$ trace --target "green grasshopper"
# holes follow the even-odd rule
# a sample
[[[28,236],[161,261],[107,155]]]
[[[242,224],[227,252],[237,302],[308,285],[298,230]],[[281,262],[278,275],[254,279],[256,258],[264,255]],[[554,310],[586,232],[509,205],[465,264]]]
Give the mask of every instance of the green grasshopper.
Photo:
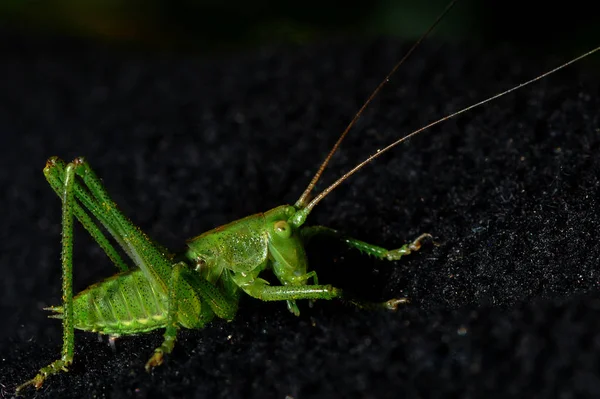
[[[397,249],[390,250],[358,240],[325,226],[303,226],[313,208],[339,185],[370,162],[409,138],[431,127],[540,79],[598,51],[598,47],[546,73],[487,99],[444,117],[401,138],[366,158],[311,200],[311,193],[327,165],[348,132],[371,101],[396,70],[452,6],[453,1],[431,27],[394,67],[361,108],[339,138],[306,189],[294,205],[283,205],[213,229],[187,241],[187,251],[175,253],[155,242],[121,213],[86,160],[78,158],[68,164],[57,157],[49,158],[43,171],[47,181],[62,201],[62,305],[45,308],[55,313],[49,317],[63,319],[63,345],[61,358],[42,368],[34,378],[19,386],[17,392],[30,385],[40,388],[47,377],[67,370],[74,358],[74,329],[96,332],[114,337],[144,333],[164,327],[164,340],[144,365],[147,371],[163,363],[163,356],[172,352],[179,328],[200,329],[216,317],[231,321],[236,314],[242,293],[264,301],[285,301],[290,312],[299,315],[296,299],[345,299],[360,307],[394,309],[409,300],[397,297],[381,303],[366,303],[351,297],[337,287],[319,284],[316,271],[309,271],[305,246],[314,237],[325,236],[337,238],[350,247],[383,260],[393,261],[420,249],[422,242],[432,236],[426,233]],[[75,217],[80,222],[119,270],[118,274],[92,285],[73,297],[72,282],[73,225]],[[281,285],[271,285],[260,276],[267,269],[271,269]],[[126,262],[106,234],[110,236],[131,262]]]

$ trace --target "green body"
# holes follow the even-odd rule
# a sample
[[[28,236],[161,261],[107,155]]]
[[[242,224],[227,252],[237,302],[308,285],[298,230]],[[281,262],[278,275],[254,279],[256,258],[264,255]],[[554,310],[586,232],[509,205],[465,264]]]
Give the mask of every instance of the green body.
[[[189,250],[185,254],[184,263],[223,294],[224,297],[237,299],[241,289],[239,284],[242,279],[245,283],[255,280],[266,267],[273,265],[274,272],[284,284],[303,285],[307,262],[301,239],[298,235],[281,240],[272,227],[275,222],[288,219],[295,211],[292,206],[282,206],[265,213],[261,213],[247,217],[207,232],[188,241]],[[73,328],[117,336],[141,333],[165,327],[167,322],[168,296],[148,280],[140,268],[120,273],[93,285],[73,297]],[[197,294],[189,283],[184,280],[179,282],[177,289],[180,303],[185,301],[188,312],[178,312],[177,323],[186,328],[200,328],[214,317],[210,304]]]
[[[46,309],[55,312],[51,317],[63,319],[63,348],[61,358],[40,370],[36,377],[20,386],[17,391],[28,385],[39,387],[48,376],[66,370],[74,357],[74,329],[97,332],[114,336],[138,334],[161,328],[165,329],[164,340],[146,364],[147,371],[163,362],[163,354],[172,352],[178,328],[200,329],[215,316],[229,321],[235,316],[242,293],[264,301],[286,301],[289,310],[298,316],[299,312],[296,300],[344,298],[359,306],[394,308],[406,299],[393,299],[381,304],[368,304],[348,298],[340,289],[327,285],[318,285],[316,271],[308,271],[305,246],[312,237],[325,235],[337,237],[350,246],[382,259],[395,260],[419,248],[421,240],[429,236],[425,233],[411,243],[392,251],[344,236],[334,230],[322,226],[302,227],[311,209],[307,207],[285,205],[235,221],[188,240],[186,251],[177,255],[153,241],[118,210],[98,178],[82,157],[68,164],[54,156],[48,160],[44,172],[49,183],[62,200],[62,237],[63,305]],[[72,277],[73,219],[78,219],[121,272],[91,286],[73,297]],[[269,267],[280,284],[270,285],[260,274]]]

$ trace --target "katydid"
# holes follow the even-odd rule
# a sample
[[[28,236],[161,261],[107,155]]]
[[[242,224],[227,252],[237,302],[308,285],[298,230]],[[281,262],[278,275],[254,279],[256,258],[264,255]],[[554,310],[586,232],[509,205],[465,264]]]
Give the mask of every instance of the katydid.
[[[322,236],[334,236],[349,246],[380,259],[393,261],[420,249],[422,242],[432,236],[426,233],[397,249],[390,250],[355,239],[324,226],[303,226],[313,208],[339,185],[370,162],[404,141],[428,128],[540,79],[598,51],[598,47],[546,73],[487,99],[448,115],[399,139],[366,158],[315,197],[310,199],[313,189],[336,150],[369,103],[416,46],[439,21],[454,3],[452,2],[429,30],[391,71],[364,104],[337,141],[306,189],[294,205],[284,205],[233,222],[209,231],[189,240],[184,253],[174,253],[152,240],[121,213],[86,160],[80,157],[68,164],[57,157],[49,158],[44,169],[45,177],[62,202],[62,241],[63,305],[46,308],[55,313],[49,316],[63,320],[63,346],[61,358],[42,368],[36,376],[18,387],[17,392],[30,385],[40,388],[47,377],[67,370],[74,357],[74,329],[97,332],[114,336],[139,334],[161,328],[165,328],[164,341],[145,364],[148,371],[162,363],[164,355],[172,352],[179,328],[200,329],[215,317],[230,320],[234,318],[242,293],[264,301],[285,301],[290,312],[299,315],[297,299],[346,299],[360,307],[396,309],[398,305],[407,302],[407,298],[396,298],[377,304],[366,303],[350,297],[338,287],[319,284],[316,272],[308,269],[305,246],[310,239]],[[114,276],[93,285],[74,296],[72,290],[73,218],[80,222],[120,271]],[[271,269],[282,285],[269,285],[261,276],[265,269]],[[128,261],[122,257],[117,247],[127,256]]]

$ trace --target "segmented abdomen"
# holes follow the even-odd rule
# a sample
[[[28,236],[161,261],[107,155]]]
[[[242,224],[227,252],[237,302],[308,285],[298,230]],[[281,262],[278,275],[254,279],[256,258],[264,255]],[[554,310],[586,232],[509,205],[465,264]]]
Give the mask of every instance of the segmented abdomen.
[[[115,335],[140,333],[150,331],[165,326],[167,313],[167,296],[161,293],[151,285],[140,270],[136,270],[119,274],[91,286],[74,297],[73,301],[74,309],[74,320],[75,328],[83,330]]]

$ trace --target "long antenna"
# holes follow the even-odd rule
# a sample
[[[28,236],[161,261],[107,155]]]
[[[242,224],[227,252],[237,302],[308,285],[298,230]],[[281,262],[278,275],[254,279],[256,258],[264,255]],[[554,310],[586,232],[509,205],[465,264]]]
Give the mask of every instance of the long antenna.
[[[600,50],[599,46],[547,72],[507,90],[455,112],[441,118],[406,135],[366,158],[324,190],[309,203],[305,209],[306,215],[324,198],[333,190],[343,182],[366,165],[397,145],[403,142],[427,129],[459,115],[512,92],[539,80],[564,68]]]
[[[341,135],[327,156],[303,193],[297,201],[295,205],[298,208],[304,208],[307,200],[310,194],[336,151],[350,130],[355,124],[361,116],[364,111],[371,102],[377,95],[384,85],[388,82],[390,78],[403,63],[409,58],[412,53],[433,30],[450,10],[458,0],[452,0],[446,7],[444,11],[440,14],[432,25],[428,29],[413,45],[398,63],[393,68],[372,93],[353,118]]]

